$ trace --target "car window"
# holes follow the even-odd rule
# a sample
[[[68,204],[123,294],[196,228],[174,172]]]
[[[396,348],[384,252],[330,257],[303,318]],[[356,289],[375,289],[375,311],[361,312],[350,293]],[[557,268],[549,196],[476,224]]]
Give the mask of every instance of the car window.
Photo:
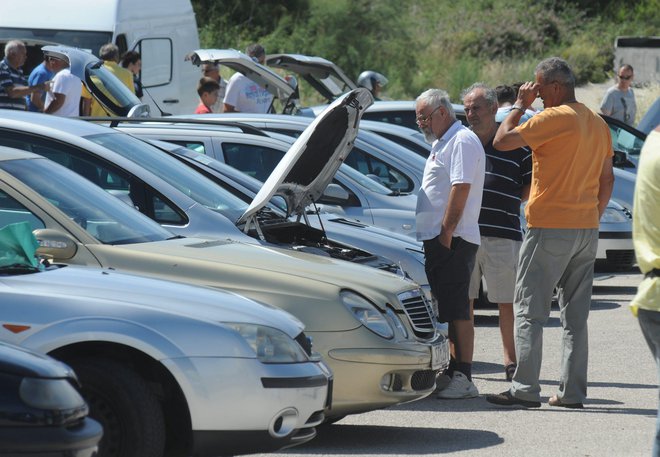
[[[367,111],[363,114],[362,119],[389,123],[403,126],[414,129],[417,129],[415,110],[401,110],[399,111],[386,111],[382,112],[376,111],[371,112]]]
[[[171,143],[179,145],[183,147],[194,151],[198,153],[208,155],[206,148],[204,143],[200,141],[184,141],[174,140],[168,139],[167,141]]]
[[[284,151],[257,145],[234,143],[223,143],[222,148],[225,163],[263,182],[268,178],[285,153]]]
[[[126,209],[126,205],[103,190],[84,179],[81,179],[68,169],[53,165],[52,161],[42,159],[12,160],[0,162],[0,167],[32,189],[60,210],[70,219],[102,243],[111,244],[121,244],[159,241],[172,237],[171,233],[135,210]]]
[[[245,203],[228,192],[223,190],[210,180],[188,167],[182,166],[178,160],[150,144],[129,135],[118,133],[108,133],[86,137],[88,139],[106,147],[153,173],[201,205],[209,209],[225,215],[231,219],[240,216],[244,210]],[[161,210],[156,206],[153,218],[159,222],[171,224],[176,222],[168,219],[176,217],[177,211],[174,207],[167,204],[167,200],[161,195],[157,195],[157,199],[153,200],[155,205],[167,205]]]
[[[30,224],[32,230],[43,228],[45,228],[45,225],[41,219],[36,216],[12,197],[0,189],[0,227],[15,223],[26,222]]]
[[[344,161],[347,165],[376,180],[385,186],[392,190],[400,192],[411,192],[414,188],[414,182],[398,169],[383,161],[369,154],[355,146]]]
[[[126,203],[138,209],[146,215],[160,223],[183,225],[188,223],[187,217],[164,197],[136,177],[107,161],[93,155],[88,152],[64,143],[56,142],[49,138],[44,138],[22,132],[8,131],[0,134],[0,144],[30,151],[45,157],[77,173]]]
[[[639,156],[644,142],[644,140],[622,127],[611,123],[608,123],[612,138],[613,148],[616,151],[621,151],[633,156]]]

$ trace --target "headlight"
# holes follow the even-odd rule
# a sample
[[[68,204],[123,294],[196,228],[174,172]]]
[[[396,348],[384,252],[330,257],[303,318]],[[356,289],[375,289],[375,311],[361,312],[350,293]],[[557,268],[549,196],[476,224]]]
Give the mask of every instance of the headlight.
[[[624,212],[613,208],[607,207],[604,212],[601,218],[600,222],[607,223],[619,223],[628,222],[629,220]]]
[[[258,359],[263,363],[297,363],[304,362],[309,360],[306,354],[301,346],[285,333],[275,328],[253,324],[237,323],[229,323],[227,325],[237,331],[251,347],[254,351]]]
[[[386,314],[388,318],[389,318],[394,326],[400,333],[404,338],[408,338],[408,333],[406,328],[397,314],[391,309],[387,307]]]
[[[342,291],[340,294],[343,303],[355,317],[359,321],[366,327],[378,335],[384,338],[390,339],[394,336],[394,332],[391,326],[380,311],[366,299],[355,293],[346,291]]]
[[[24,378],[21,382],[19,389],[19,394],[24,403],[32,407],[47,410],[71,410],[85,407],[85,402],[76,389],[66,379],[52,379]]]

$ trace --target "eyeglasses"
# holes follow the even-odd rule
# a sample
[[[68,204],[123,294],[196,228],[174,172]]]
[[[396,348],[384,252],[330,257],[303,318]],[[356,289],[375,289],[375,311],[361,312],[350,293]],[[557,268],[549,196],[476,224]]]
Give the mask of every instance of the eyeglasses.
[[[416,117],[416,121],[417,125],[426,124],[431,121],[433,114],[443,105],[440,105],[437,107],[430,113],[426,116],[418,116]]]
[[[629,80],[634,76],[632,75],[626,76],[618,75],[618,77],[622,80]]]

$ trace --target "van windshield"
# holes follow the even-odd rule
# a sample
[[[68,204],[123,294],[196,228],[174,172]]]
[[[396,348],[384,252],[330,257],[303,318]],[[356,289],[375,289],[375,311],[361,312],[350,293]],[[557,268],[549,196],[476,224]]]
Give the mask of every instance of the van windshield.
[[[44,29],[30,29],[20,28],[0,27],[0,39],[20,39],[26,42],[27,45],[40,44],[58,44],[81,48],[97,55],[101,46],[112,41],[112,32],[66,30]]]

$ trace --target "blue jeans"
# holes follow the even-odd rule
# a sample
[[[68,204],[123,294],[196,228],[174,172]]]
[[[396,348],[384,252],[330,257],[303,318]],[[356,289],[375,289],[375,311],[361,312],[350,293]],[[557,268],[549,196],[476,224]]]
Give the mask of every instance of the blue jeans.
[[[660,312],[641,309],[638,309],[638,320],[643,334],[655,360],[659,378],[660,378]],[[652,455],[654,457],[660,457],[660,410],[656,422],[656,432]],[[660,399],[660,390],[659,397]]]

